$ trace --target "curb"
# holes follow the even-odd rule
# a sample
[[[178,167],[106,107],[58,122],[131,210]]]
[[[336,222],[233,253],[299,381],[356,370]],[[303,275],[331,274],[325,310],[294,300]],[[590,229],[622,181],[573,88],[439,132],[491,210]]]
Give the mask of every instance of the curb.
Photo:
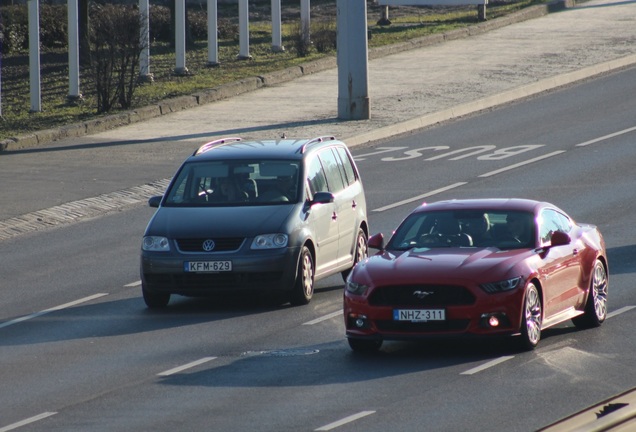
[[[256,90],[260,88],[290,81],[308,75],[337,67],[336,56],[331,56],[308,63],[259,76],[250,77],[187,96],[181,96],[164,100],[156,104],[83,122],[17,136],[0,141],[0,152],[7,150],[17,150],[42,146],[52,142],[67,138],[75,138],[97,133],[147,120],[171,113],[215,102]],[[512,24],[536,18],[571,7],[575,4],[574,0],[558,0],[547,4],[533,6],[506,16],[487,21],[465,28],[419,38],[396,44],[369,49],[368,60],[376,59],[400,52],[427,47],[449,41],[466,38],[477,35]],[[402,123],[403,127],[412,121]]]

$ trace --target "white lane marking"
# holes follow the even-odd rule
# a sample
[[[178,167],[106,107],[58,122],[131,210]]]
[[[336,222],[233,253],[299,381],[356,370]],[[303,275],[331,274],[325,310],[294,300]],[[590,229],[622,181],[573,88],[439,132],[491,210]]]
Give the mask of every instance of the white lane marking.
[[[318,323],[335,317],[343,314],[343,310],[340,310],[318,318],[308,322],[303,323],[303,325],[313,325]]]
[[[480,177],[487,177],[491,176],[523,166],[529,164],[558,155],[558,154],[565,153],[565,150],[561,151],[557,151],[541,156],[514,164],[503,168],[486,173],[479,176]]]
[[[369,156],[386,153],[389,152],[401,150],[408,148],[409,147],[378,147],[378,151],[353,156],[355,161],[360,161],[365,160],[366,157]]]
[[[45,412],[43,413],[24,420],[20,421],[4,427],[0,428],[0,432],[7,432],[18,428],[35,422],[51,416],[57,414],[57,412]]]
[[[515,357],[513,356],[503,356],[498,358],[483,364],[483,365],[470,369],[461,373],[461,375],[472,375],[494,366],[501,363],[511,359]]]
[[[331,430],[348,423],[352,422],[361,418],[375,413],[377,411],[362,411],[362,412],[349,416],[340,420],[321,427],[314,431],[327,431]]]
[[[415,197],[404,200],[373,210],[375,212],[380,212],[400,206],[409,203],[420,200],[424,198],[438,194],[467,184],[466,182],[458,182],[429,192],[424,194],[419,195]]]
[[[636,306],[626,306],[610,313],[608,313],[606,318],[611,318],[628,311],[633,309],[636,308]]]
[[[0,324],[0,328],[2,328],[44,315],[51,312],[57,311],[77,305],[83,303],[102,297],[108,295],[108,293],[100,293],[90,296],[74,301],[61,305],[48,309],[22,317],[9,321]]]
[[[582,147],[586,146],[602,141],[618,136],[634,131],[636,131],[636,126],[631,128],[630,128],[620,131],[603,136],[592,140],[587,141],[582,143],[576,144],[577,147]]]
[[[141,285],[141,280],[139,280],[137,281],[123,286],[126,287],[136,287]]]
[[[202,364],[208,362],[217,358],[218,357],[206,357],[201,359],[169,370],[159,373],[158,376],[167,376],[175,374],[182,371]]]

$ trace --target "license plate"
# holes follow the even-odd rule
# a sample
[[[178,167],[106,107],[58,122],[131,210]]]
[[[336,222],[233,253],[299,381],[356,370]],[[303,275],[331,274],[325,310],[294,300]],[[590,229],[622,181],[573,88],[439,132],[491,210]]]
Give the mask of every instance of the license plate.
[[[184,272],[221,272],[232,271],[232,261],[196,261],[194,262],[184,262]]]
[[[445,309],[395,309],[393,312],[393,319],[396,321],[425,322],[430,321],[445,321]]]

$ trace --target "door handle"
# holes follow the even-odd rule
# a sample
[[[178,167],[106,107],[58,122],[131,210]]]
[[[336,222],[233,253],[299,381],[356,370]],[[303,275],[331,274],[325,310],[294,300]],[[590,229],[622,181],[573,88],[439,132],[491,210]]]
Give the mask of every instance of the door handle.
[[[334,211],[332,214],[332,220],[335,221],[336,221],[338,217],[336,212]]]

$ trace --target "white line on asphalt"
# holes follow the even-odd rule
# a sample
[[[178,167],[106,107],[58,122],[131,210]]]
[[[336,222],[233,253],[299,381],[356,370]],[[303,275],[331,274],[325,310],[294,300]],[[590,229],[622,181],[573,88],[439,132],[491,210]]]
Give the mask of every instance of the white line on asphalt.
[[[515,357],[513,356],[503,356],[498,358],[483,364],[483,365],[470,369],[461,373],[461,375],[472,375],[494,366],[503,362],[511,359]]]
[[[202,364],[208,362],[217,358],[218,357],[206,357],[201,359],[169,370],[159,373],[158,376],[167,376],[175,374],[182,371]]]
[[[13,430],[18,428],[35,422],[51,416],[57,414],[57,412],[45,412],[36,416],[17,422],[12,424],[4,427],[0,428],[0,432],[5,432]]]
[[[108,293],[99,293],[94,295],[90,296],[71,302],[48,309],[29,315],[9,321],[0,324],[0,328],[7,327],[11,325],[15,324],[31,319],[41,316],[48,313],[61,310],[67,308],[99,298],[108,295]]]
[[[308,322],[303,323],[303,325],[313,325],[318,323],[332,318],[343,314],[343,313],[344,312],[341,310],[334,312],[324,316],[318,318]]]
[[[633,309],[636,308],[636,306],[626,306],[610,313],[608,313],[606,318],[611,318],[628,311]]]
[[[541,156],[514,164],[503,168],[486,173],[479,176],[480,177],[487,177],[491,176],[523,166],[529,164],[563,153],[565,153],[565,149],[561,151],[557,151]]]
[[[141,280],[139,280],[137,281],[123,286],[126,287],[136,287],[141,285]]]
[[[618,136],[634,131],[636,131],[636,126],[631,128],[630,128],[610,134],[597,138],[592,140],[577,144],[576,146],[579,147],[587,146],[592,144],[612,138]]]
[[[408,148],[409,147],[378,147],[378,151],[358,155],[354,156],[354,160],[359,161],[366,160],[364,159],[368,156],[386,153],[389,152],[401,150]]]
[[[349,416],[340,420],[321,427],[314,431],[328,431],[334,429],[347,423],[349,423],[361,418],[375,413],[375,411],[362,411],[362,412]]]
[[[400,206],[409,203],[420,200],[424,198],[438,194],[467,184],[466,182],[458,182],[429,192],[415,197],[404,200],[373,210],[375,212],[380,212]]]

